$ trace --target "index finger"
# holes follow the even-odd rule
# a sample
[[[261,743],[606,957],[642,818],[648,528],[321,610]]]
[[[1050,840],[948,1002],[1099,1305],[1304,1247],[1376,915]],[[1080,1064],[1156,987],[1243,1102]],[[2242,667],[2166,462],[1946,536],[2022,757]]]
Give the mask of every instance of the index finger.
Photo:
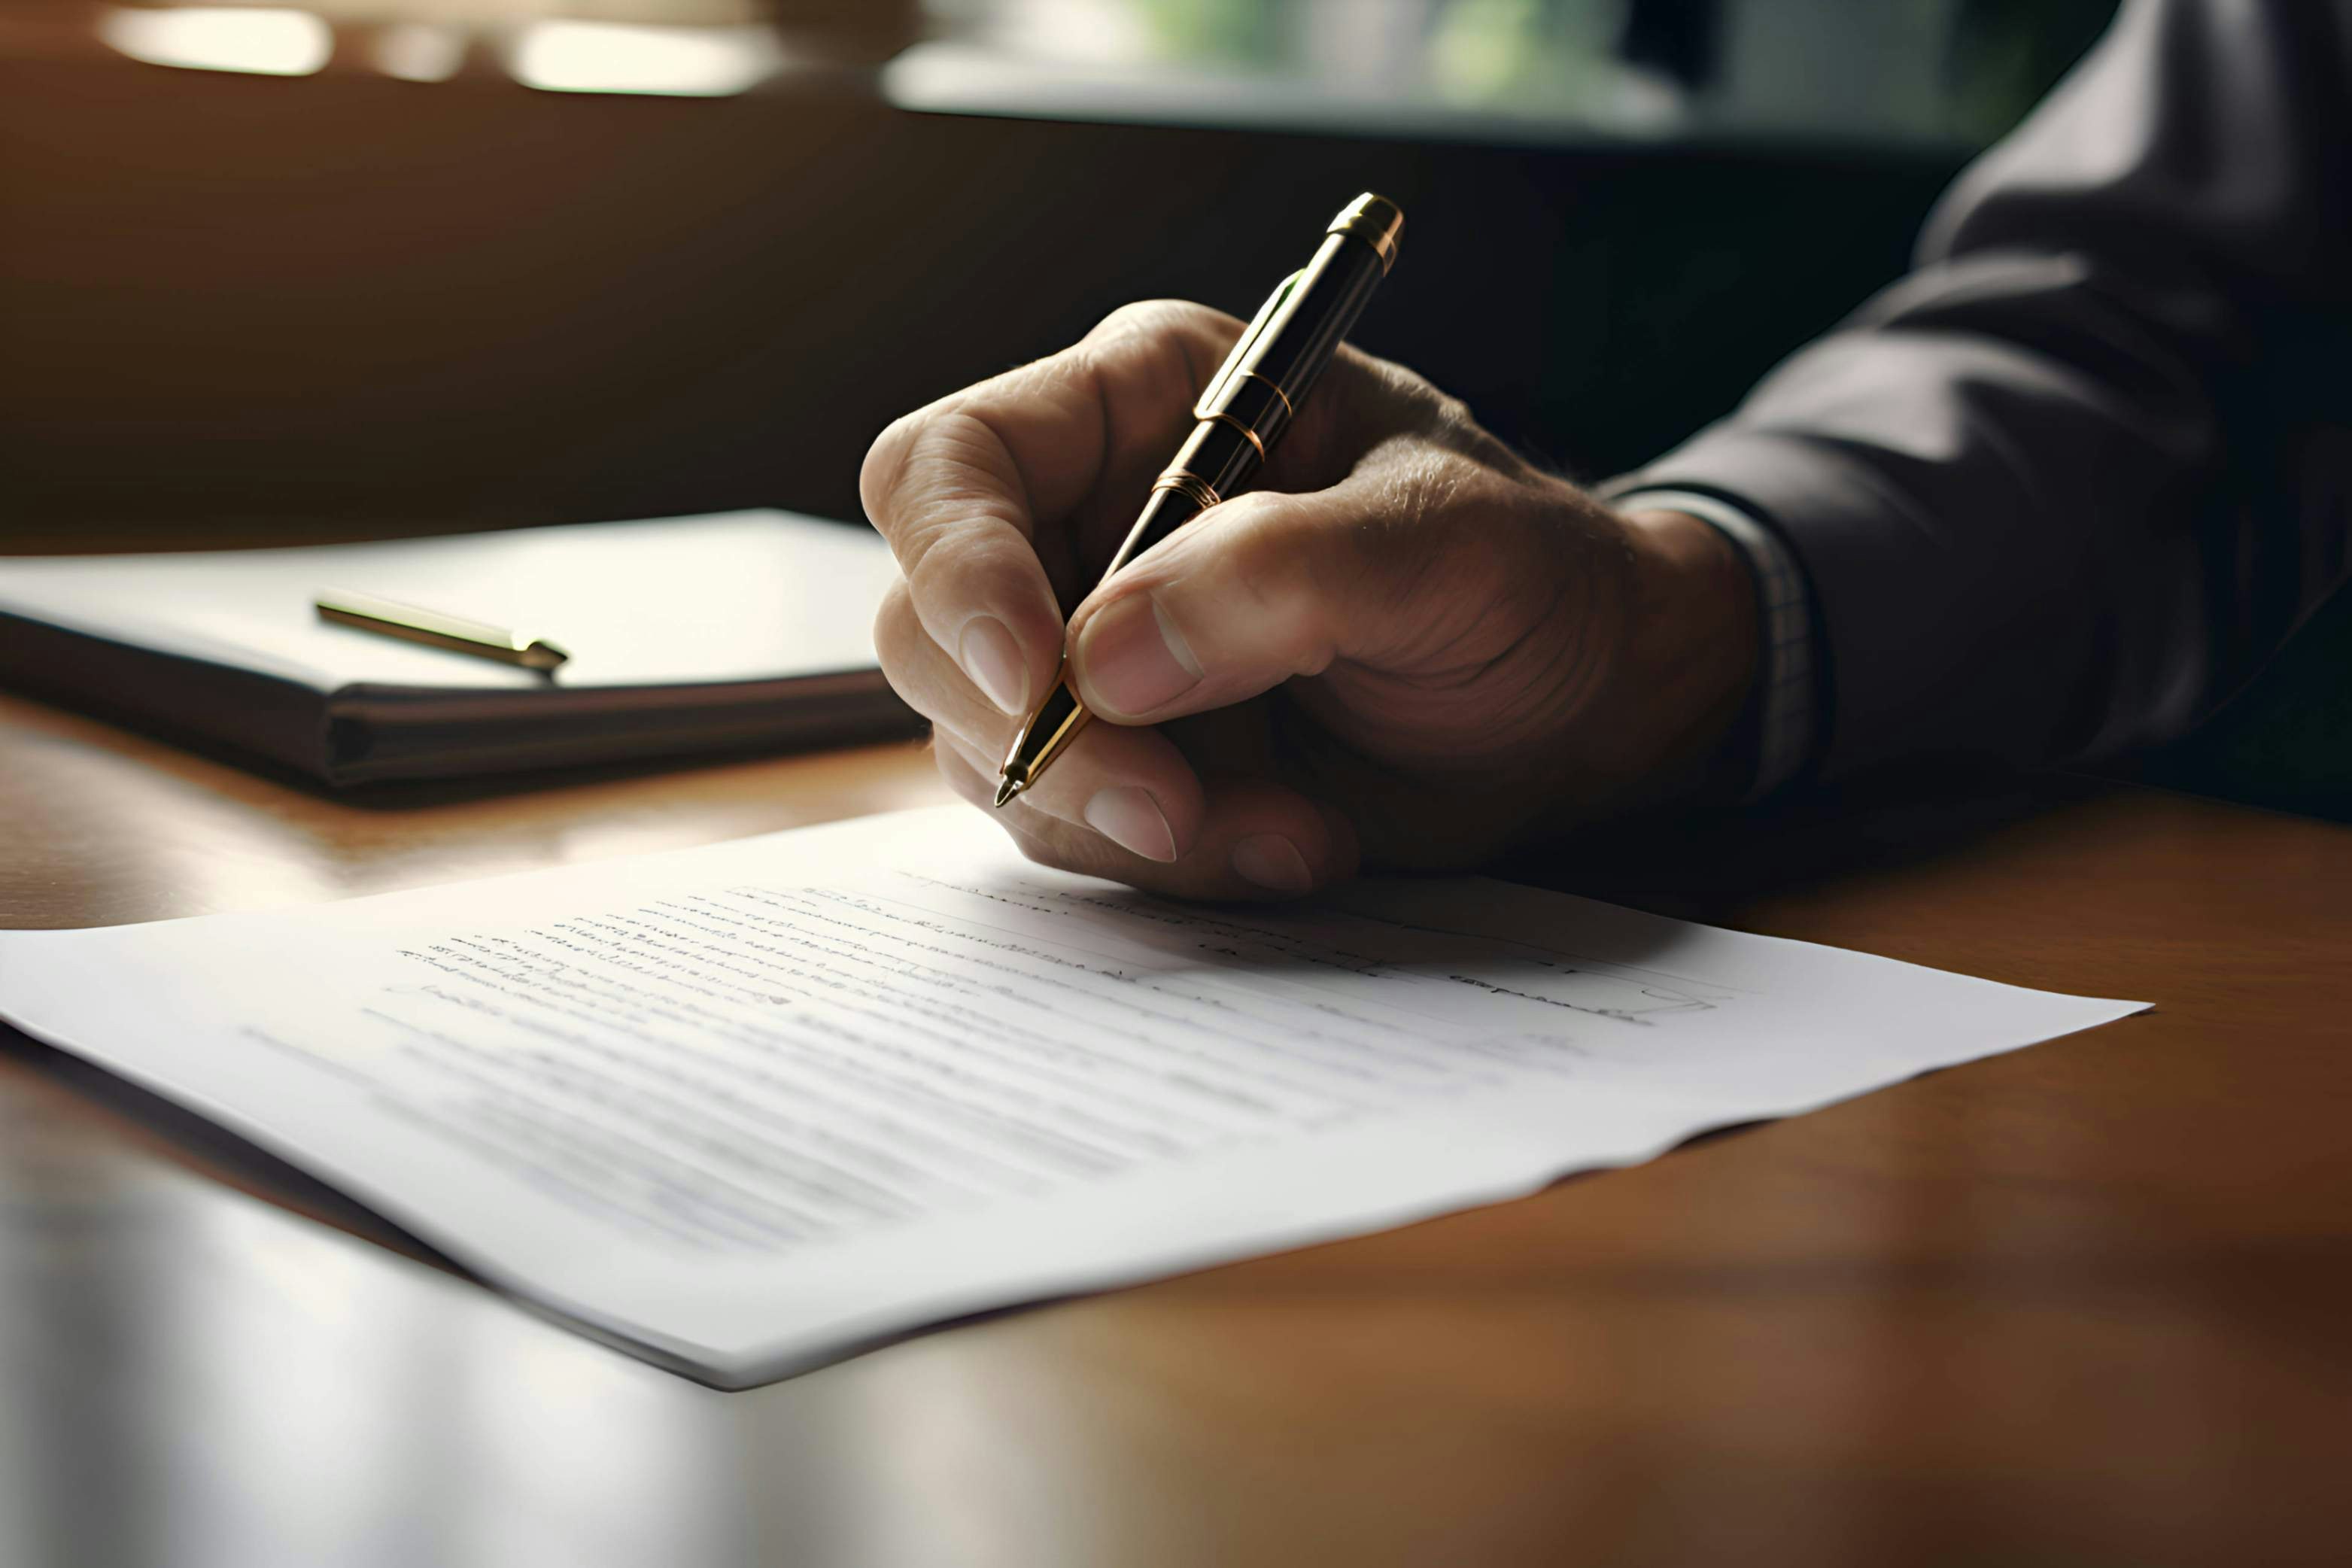
[[[923,630],[1001,710],[1024,717],[1053,679],[1062,652],[1063,618],[1041,553],[1067,565],[1075,559],[1066,522],[1112,479],[1138,464],[1164,458],[1195,397],[1241,329],[1240,321],[1205,307],[1166,301],[1123,308],[1068,350],[949,396],[894,423],[876,440],[861,472],[861,497],[868,517],[894,550]]]

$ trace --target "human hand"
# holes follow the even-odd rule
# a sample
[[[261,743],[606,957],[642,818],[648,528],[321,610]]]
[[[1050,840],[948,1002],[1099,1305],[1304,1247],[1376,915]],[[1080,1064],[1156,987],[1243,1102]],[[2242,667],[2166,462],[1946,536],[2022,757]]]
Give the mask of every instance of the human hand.
[[[1066,635],[1075,683],[1096,720],[1020,797],[994,815],[1033,859],[1186,897],[1294,896],[1370,867],[1472,866],[1514,841],[1696,792],[1754,677],[1754,589],[1740,553],[1706,523],[1671,511],[1622,514],[1523,461],[1412,371],[1343,347],[1249,491],[1203,513],[1097,588],[1095,581],[1192,422],[1191,406],[1243,325],[1206,307],[1162,300],[1117,310],[1074,347],[934,403],[886,428],[865,460],[861,496],[903,569],[875,627],[882,667],[900,696],[933,721],[938,764],[960,795],[986,809],[1010,739],[1056,677]]]

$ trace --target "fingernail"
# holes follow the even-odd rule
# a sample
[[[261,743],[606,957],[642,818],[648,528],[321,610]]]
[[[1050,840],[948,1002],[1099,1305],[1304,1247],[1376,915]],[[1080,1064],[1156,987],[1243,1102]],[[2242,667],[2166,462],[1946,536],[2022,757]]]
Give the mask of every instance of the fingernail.
[[[1025,716],[1028,681],[1026,665],[1018,646],[1006,626],[993,617],[982,616],[969,623],[961,637],[957,656],[961,668],[994,704],[1009,715]]]
[[[1237,876],[1257,886],[1286,893],[1306,892],[1312,885],[1312,875],[1297,847],[1288,838],[1273,833],[1244,837],[1235,844],[1231,854],[1231,864]]]
[[[1084,808],[1084,818],[1091,827],[1132,853],[1155,861],[1171,863],[1176,857],[1171,829],[1150,794],[1138,786],[1111,786],[1097,792]]]
[[[1082,636],[1079,659],[1097,695],[1118,714],[1138,715],[1152,710],[1183,694],[1200,681],[1203,672],[1181,637],[1148,594],[1135,594],[1110,605],[1089,622]]]

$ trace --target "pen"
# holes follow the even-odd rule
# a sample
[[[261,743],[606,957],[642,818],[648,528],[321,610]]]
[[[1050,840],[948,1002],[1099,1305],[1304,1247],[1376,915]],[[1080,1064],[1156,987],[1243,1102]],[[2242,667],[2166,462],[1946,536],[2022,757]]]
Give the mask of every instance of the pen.
[[[313,604],[320,619],[387,637],[485,658],[541,672],[551,671],[568,660],[568,652],[542,638],[356,592],[332,590],[318,594]]]
[[[1245,489],[1395,259],[1404,217],[1396,204],[1369,192],[1356,198],[1334,219],[1312,261],[1276,286],[1195,403],[1193,431],[1155,484],[1139,518],[1103,573],[1103,582],[1201,512]],[[993,798],[999,809],[1030,787],[1085,727],[1091,716],[1069,682],[1066,648],[1060,675],[1049,695],[1017,733],[1005,758]]]

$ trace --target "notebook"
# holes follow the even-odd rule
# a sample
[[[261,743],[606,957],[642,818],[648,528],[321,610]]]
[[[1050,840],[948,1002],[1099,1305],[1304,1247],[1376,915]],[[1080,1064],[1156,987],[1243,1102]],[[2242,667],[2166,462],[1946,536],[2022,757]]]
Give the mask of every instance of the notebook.
[[[379,542],[222,552],[0,560],[0,684],[279,763],[333,784],[485,773],[751,748],[806,747],[913,732],[919,723],[889,689],[875,661],[869,626],[896,568],[887,546],[867,529],[778,511],[744,512]],[[543,637],[572,656],[549,675],[324,622],[314,612],[315,595],[347,589]]]

